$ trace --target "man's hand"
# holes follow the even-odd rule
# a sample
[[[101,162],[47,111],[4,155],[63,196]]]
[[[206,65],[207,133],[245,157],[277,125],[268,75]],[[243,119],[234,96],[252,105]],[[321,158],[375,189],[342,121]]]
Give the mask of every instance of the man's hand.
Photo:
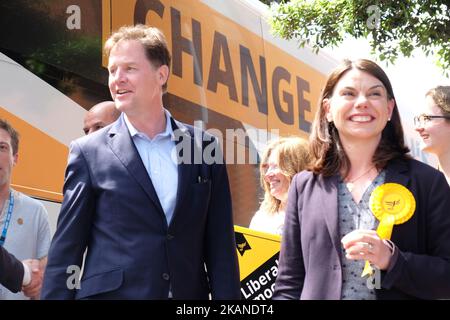
[[[22,286],[22,290],[25,296],[29,297],[32,299],[39,299],[43,280],[43,276],[45,265],[41,261],[34,259],[29,259],[21,261],[28,266],[31,272],[31,282],[27,285]]]

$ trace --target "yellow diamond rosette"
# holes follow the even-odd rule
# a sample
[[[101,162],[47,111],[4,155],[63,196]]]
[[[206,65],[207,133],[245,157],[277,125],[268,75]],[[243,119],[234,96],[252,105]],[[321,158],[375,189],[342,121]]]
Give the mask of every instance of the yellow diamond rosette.
[[[369,207],[374,215],[380,222],[377,229],[377,233],[381,239],[390,239],[394,224],[401,224],[409,220],[413,216],[416,205],[415,199],[412,193],[405,186],[395,183],[386,183],[379,186],[372,192],[369,202]],[[367,260],[362,275],[362,277],[373,272],[369,262]]]

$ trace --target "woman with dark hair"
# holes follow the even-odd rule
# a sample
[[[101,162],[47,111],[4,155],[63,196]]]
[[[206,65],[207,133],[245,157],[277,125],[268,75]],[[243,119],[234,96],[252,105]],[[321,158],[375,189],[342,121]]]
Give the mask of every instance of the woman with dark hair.
[[[450,134],[450,86],[438,86],[431,89],[426,93],[426,101],[423,109],[423,113],[418,116],[414,119],[416,130],[420,135],[422,139],[421,147],[423,151],[436,155],[439,163],[439,168],[444,174],[449,184],[450,184],[450,144],[449,140]]]
[[[389,79],[382,69],[372,61],[362,59],[354,61],[346,60],[334,70],[328,78],[316,114],[310,138],[312,165],[309,171],[304,171],[294,177],[289,192],[274,299],[437,299],[450,297],[450,190],[442,173],[427,165],[412,159],[408,154],[408,149],[404,144],[403,132],[393,91]]]

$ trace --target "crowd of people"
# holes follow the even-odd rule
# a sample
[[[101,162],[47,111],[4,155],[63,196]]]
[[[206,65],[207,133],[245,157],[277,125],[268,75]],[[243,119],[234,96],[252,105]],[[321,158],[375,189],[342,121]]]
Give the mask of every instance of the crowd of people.
[[[172,158],[172,149],[181,142],[201,151],[207,148],[216,152],[213,159],[223,159],[216,138],[203,131],[202,144],[195,142],[193,126],[177,121],[163,105],[162,98],[167,89],[171,58],[164,35],[156,28],[138,25],[119,29],[106,41],[105,52],[108,59],[109,87],[113,100],[95,105],[86,115],[83,126],[86,135],[71,143],[63,191],[64,195],[55,235],[51,239],[47,212],[39,202],[11,188],[11,173],[18,160],[19,135],[7,121],[0,120],[0,226],[3,230],[0,239],[0,299],[241,299],[239,269],[236,251],[230,190],[224,161],[195,163],[193,158],[178,165]],[[308,141],[295,137],[281,137],[269,143],[260,160],[260,180],[264,195],[260,207],[251,220],[250,229],[281,235],[281,249],[273,299],[450,299],[450,157],[450,86],[439,86],[426,93],[423,112],[413,119],[422,140],[423,151],[437,155],[439,165],[437,169],[413,159],[405,143],[397,102],[389,78],[377,64],[369,60],[361,59],[356,61],[345,60],[332,71],[324,86]],[[69,265],[84,269],[79,286],[72,288],[67,285]],[[368,279],[380,276],[379,287],[367,286]]]

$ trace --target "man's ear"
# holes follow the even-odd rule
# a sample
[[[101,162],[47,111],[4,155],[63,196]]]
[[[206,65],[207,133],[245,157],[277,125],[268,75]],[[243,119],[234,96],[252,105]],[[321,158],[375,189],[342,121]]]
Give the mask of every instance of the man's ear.
[[[18,162],[18,156],[19,158],[18,153],[16,153],[13,157],[13,165],[15,166]]]
[[[328,122],[332,122],[333,120],[332,115],[330,111],[330,100],[328,98],[324,98],[322,102],[322,107],[324,111],[326,118]]]
[[[161,86],[165,84],[167,82],[169,75],[169,67],[166,65],[161,65],[158,70],[159,77],[160,83],[161,81]]]

